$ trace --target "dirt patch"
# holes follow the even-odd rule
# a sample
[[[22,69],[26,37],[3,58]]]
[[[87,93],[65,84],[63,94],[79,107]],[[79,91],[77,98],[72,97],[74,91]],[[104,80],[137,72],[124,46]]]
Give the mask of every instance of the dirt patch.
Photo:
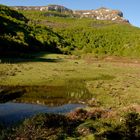
[[[126,63],[135,64],[139,64],[140,66],[140,59],[132,58],[119,57],[115,56],[110,56],[103,58],[104,61],[111,62],[115,62]]]

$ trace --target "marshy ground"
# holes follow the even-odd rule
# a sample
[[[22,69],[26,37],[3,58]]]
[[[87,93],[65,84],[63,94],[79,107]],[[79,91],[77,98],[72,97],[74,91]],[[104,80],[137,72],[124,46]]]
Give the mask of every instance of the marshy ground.
[[[78,56],[54,54],[46,54],[41,57],[32,59],[11,59],[10,61],[7,59],[2,59],[0,66],[0,102],[6,102],[8,101],[21,102],[43,104],[54,106],[70,103],[81,103],[90,106],[85,110],[78,110],[65,116],[57,115],[51,116],[43,114],[26,120],[21,126],[16,128],[11,134],[10,139],[22,138],[33,139],[41,138],[56,139],[92,139],[101,139],[105,138],[113,140],[116,136],[120,139],[126,138],[130,139],[133,137],[139,139],[139,133],[136,133],[139,129],[140,118],[136,112],[140,112],[140,59],[133,59],[113,57],[93,57],[89,55],[82,56]],[[128,128],[130,122],[136,129],[131,133],[131,128]],[[121,117],[124,112],[129,112],[132,111],[127,117]],[[57,120],[59,126],[53,126]],[[52,124],[45,123],[48,121],[52,122]],[[64,126],[66,122],[67,126]]]
[[[139,104],[140,102],[140,60],[136,59],[132,59],[112,57],[96,58],[89,55],[84,56],[80,57],[54,54],[46,54],[39,58],[29,59],[13,59],[11,62],[7,59],[3,61],[0,65],[0,79],[1,93],[13,93],[17,92],[17,100],[21,101],[34,102],[39,101],[43,104],[49,104],[48,100],[54,100],[49,103],[56,102],[60,102],[60,104],[63,104],[63,99],[65,102],[71,103],[70,99],[76,103],[78,98],[83,103],[82,99],[88,99],[88,103],[91,105],[100,105],[105,107],[114,108],[122,107],[127,106],[131,104]]]

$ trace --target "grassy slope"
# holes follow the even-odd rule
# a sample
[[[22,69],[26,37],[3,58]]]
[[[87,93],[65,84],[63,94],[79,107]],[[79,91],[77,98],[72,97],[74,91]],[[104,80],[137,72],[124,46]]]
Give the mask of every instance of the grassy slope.
[[[47,12],[35,11],[19,11],[19,12],[9,9],[8,7],[0,6],[1,10],[0,17],[2,22],[1,27],[3,29],[0,35],[1,43],[0,48],[6,52],[7,49],[14,51],[19,50],[17,51],[36,50],[45,50],[55,52],[60,52],[74,54],[79,55],[85,53],[92,53],[94,56],[99,55],[115,55],[119,56],[140,57],[140,29],[132,26],[128,24],[121,23],[117,23],[110,21],[102,21],[85,18],[83,19],[75,18],[70,16],[66,17],[60,17],[59,13],[54,17],[50,17],[46,16]]]
[[[62,40],[58,34],[54,32],[49,28],[38,25],[38,26],[34,24],[33,25],[29,25],[29,21],[30,22],[24,15],[17,11],[13,10],[6,6],[0,5],[0,18],[1,22],[0,26],[1,30],[0,35],[0,57],[6,57],[10,56],[11,57],[22,56],[22,53],[24,53],[28,54],[28,52],[33,52],[43,50],[53,52],[60,52],[58,48],[56,48],[60,45],[63,46]],[[26,55],[29,57],[31,56]]]
[[[86,58],[77,59],[75,58],[71,58],[71,56],[55,55],[49,54],[43,57],[43,61],[23,63],[7,64],[0,64],[1,81],[0,85],[15,86],[19,85],[22,86],[64,86],[70,80],[77,81],[75,86],[78,86],[78,80],[84,81],[85,85],[92,95],[93,98],[97,99],[101,104],[101,106],[112,107],[114,108],[126,106],[127,105],[136,103],[139,104],[140,94],[139,96],[140,90],[139,83],[140,74],[139,76],[140,65],[138,60],[124,60],[124,64],[120,62],[124,59],[118,60],[119,62],[110,62],[105,59],[96,61],[98,60],[92,57],[86,56]],[[38,96],[41,100],[42,96],[46,101],[45,97],[49,95],[44,93],[40,92],[40,98],[37,94],[31,93],[27,97],[26,95],[27,100],[32,97],[34,100],[38,100]],[[46,60],[54,60],[57,62],[49,62]],[[57,97],[60,95],[54,95]],[[61,95],[64,96],[66,95]]]
[[[50,62],[45,61],[31,62],[11,63],[0,64],[1,84],[6,85],[32,85],[31,90],[35,85],[39,85],[48,86],[46,85],[59,86],[64,85],[68,79],[73,79],[76,81],[83,80],[88,90],[92,93],[92,98],[95,100],[89,100],[89,104],[94,107],[86,109],[89,111],[79,110],[70,113],[65,116],[57,115],[52,115],[44,114],[35,116],[26,120],[25,121],[10,132],[7,133],[2,131],[3,133],[2,137],[14,139],[18,138],[37,139],[69,139],[87,139],[91,140],[96,139],[103,139],[107,138],[111,140],[118,139],[132,139],[129,137],[135,137],[139,140],[139,115],[132,111],[136,109],[136,111],[140,112],[140,85],[140,80],[139,82],[140,74],[139,75],[140,67],[140,60],[112,57],[98,59],[88,55],[81,58],[75,58],[75,56],[67,56],[55,54],[48,54],[43,56],[44,60],[60,60],[62,61]],[[41,101],[41,99],[48,102],[48,93],[43,91],[45,87],[38,87],[43,93],[37,90],[37,94],[31,92],[31,93],[25,96],[18,97],[19,99],[27,101],[32,102],[32,100]],[[135,128],[135,130],[130,128]]]
[[[140,55],[140,45],[139,47],[140,41],[140,29],[131,25],[122,23],[117,23],[110,21],[102,21],[85,18],[83,19],[67,17],[68,18],[56,17],[50,17],[44,16],[46,12],[32,11],[19,11],[21,12],[27,17],[32,20],[31,21],[31,25],[33,23],[37,23],[46,26],[50,27],[56,32],[63,37],[66,43],[65,47],[60,47],[60,48],[63,52],[70,53],[78,54],[83,53],[91,53],[95,55],[115,55],[120,56],[139,57]]]
[[[1,43],[0,45],[1,55],[5,52],[15,51],[25,51],[29,49],[31,49],[30,42],[31,41],[35,42],[33,44],[33,45],[39,45],[39,43],[37,44],[37,40],[30,34],[31,29],[32,28],[27,25],[28,19],[21,14],[16,11],[10,9],[10,8],[1,5],[0,8],[0,15],[1,23],[0,27],[1,27],[0,39]]]

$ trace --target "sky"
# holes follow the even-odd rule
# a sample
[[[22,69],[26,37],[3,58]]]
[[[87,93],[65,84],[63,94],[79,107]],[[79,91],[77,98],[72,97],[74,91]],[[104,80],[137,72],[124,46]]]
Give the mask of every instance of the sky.
[[[110,8],[111,9],[115,9],[119,10],[123,12],[124,18],[128,19],[132,25],[139,27],[140,27],[140,0],[0,0],[0,4],[3,4],[9,6],[45,6],[49,4],[55,4],[62,5],[70,9],[75,10],[87,10],[96,9],[102,7]]]

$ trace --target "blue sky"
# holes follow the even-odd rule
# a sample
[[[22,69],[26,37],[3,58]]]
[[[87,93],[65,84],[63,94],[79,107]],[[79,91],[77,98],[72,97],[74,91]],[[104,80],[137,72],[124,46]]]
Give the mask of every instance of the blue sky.
[[[105,7],[113,9],[117,9],[122,11],[124,15],[124,17],[130,21],[130,23],[136,26],[140,27],[140,0],[0,0],[0,4],[4,4],[10,6],[44,6],[50,4],[57,4],[62,5],[68,8],[73,9],[95,9],[101,7]]]

